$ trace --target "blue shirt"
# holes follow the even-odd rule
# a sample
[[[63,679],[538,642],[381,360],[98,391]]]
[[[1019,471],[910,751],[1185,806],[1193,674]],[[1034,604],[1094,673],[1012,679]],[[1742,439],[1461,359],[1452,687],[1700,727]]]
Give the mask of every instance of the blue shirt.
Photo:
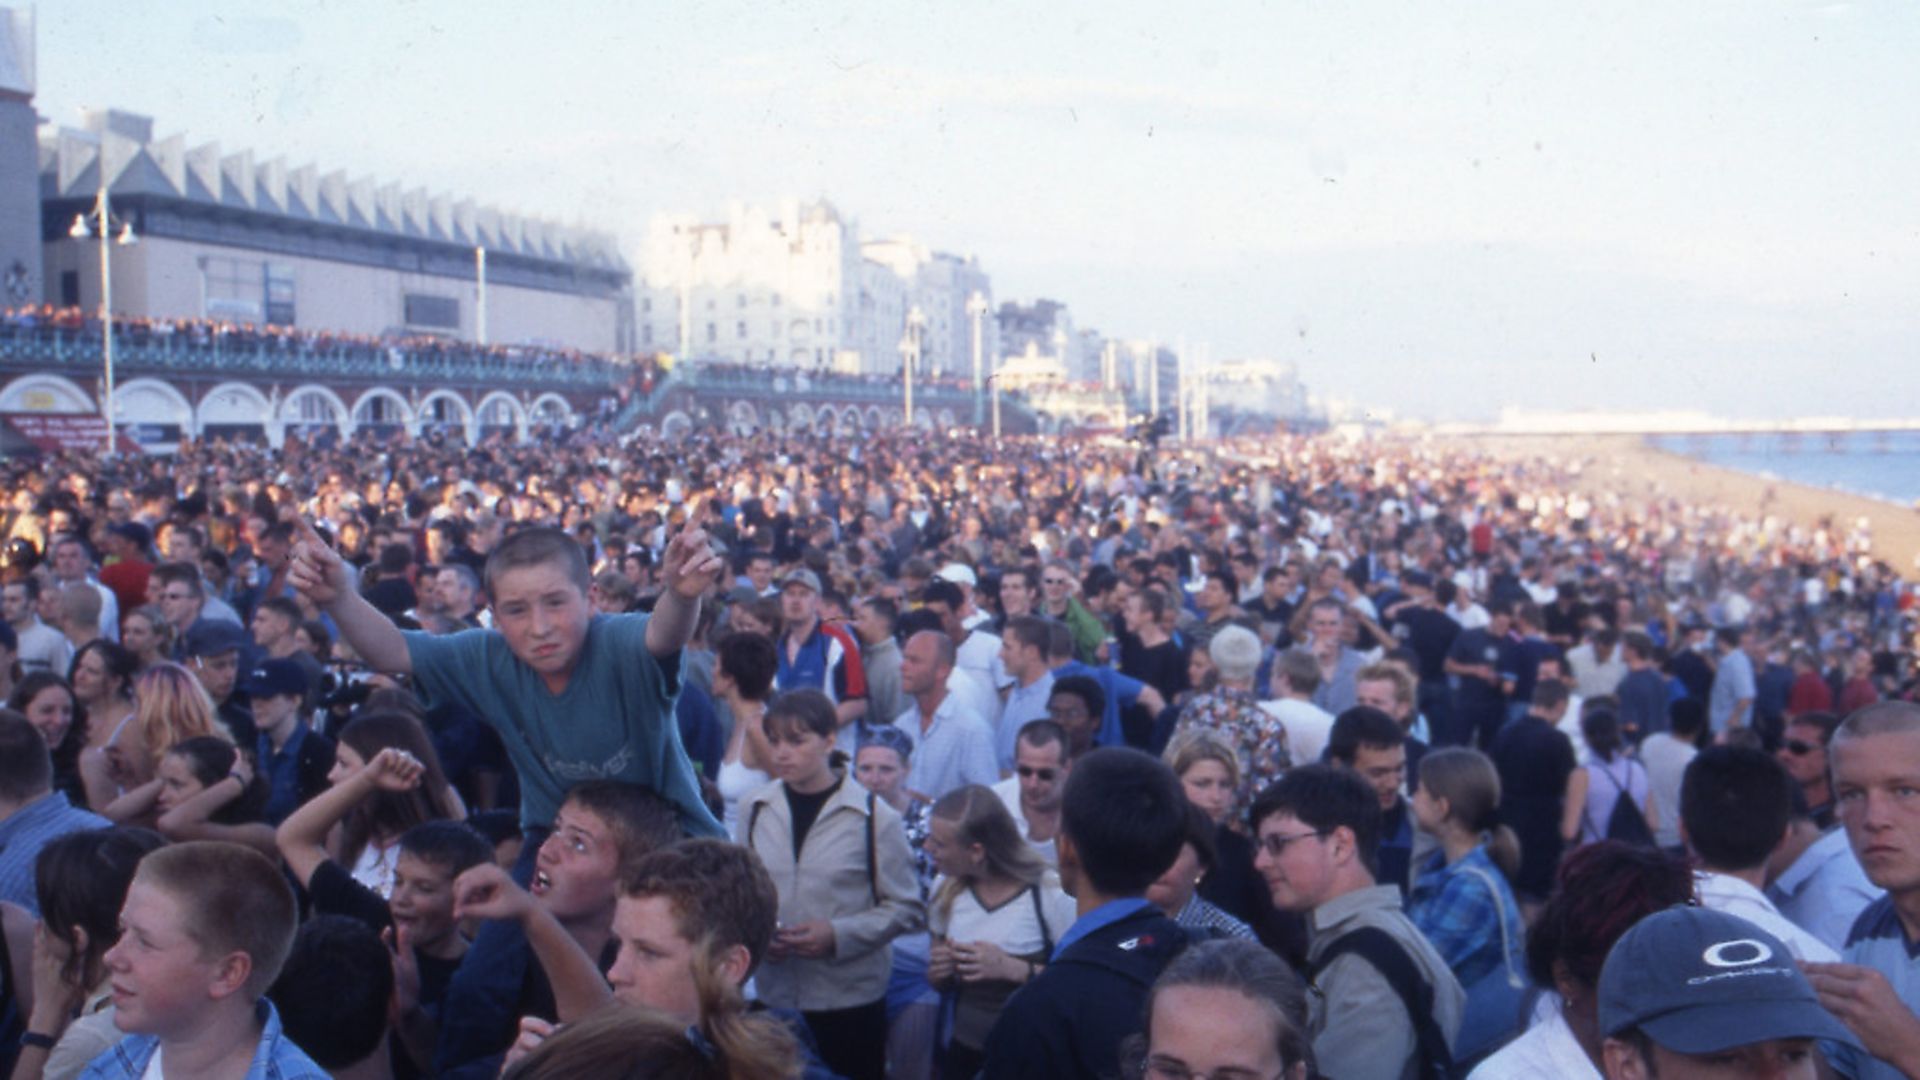
[[[1056,944],[1052,958],[1057,959],[1072,944],[1104,927],[1120,921],[1137,912],[1150,908],[1152,904],[1143,897],[1134,897],[1112,900],[1079,917],[1060,938]]]
[[[263,1025],[259,1042],[246,1076],[250,1080],[329,1080],[328,1075],[297,1046],[285,1037],[278,1014],[270,1000],[262,998],[255,1005],[256,1018]],[[160,1045],[160,1037],[151,1035],[129,1035],[92,1061],[81,1075],[81,1080],[139,1080]]]
[[[1447,863],[1443,852],[1436,852],[1420,871],[1406,913],[1465,986],[1469,986],[1508,960],[1513,971],[1524,970],[1522,919],[1510,887],[1481,844],[1453,864]]]
[[[689,835],[724,838],[724,829],[702,802],[694,770],[681,743],[674,712],[680,655],[656,659],[645,644],[648,614],[600,615],[592,617],[579,657],[563,692],[552,693],[539,673],[513,655],[501,632],[479,628],[449,635],[404,631],[415,681],[428,705],[452,702],[494,726],[521,783],[523,826],[550,827],[569,787],[587,779],[613,779],[645,786],[676,804]]]
[[[1867,908],[1854,925],[1842,955],[1843,962],[1873,968],[1884,976],[1899,999],[1910,1010],[1920,1009],[1920,943],[1908,941],[1891,897],[1882,897]],[[1903,1080],[1903,1073],[1860,1048],[1824,1040],[1820,1045],[1839,1075],[1857,1080]]]
[[[279,752],[273,752],[268,734],[262,733],[257,737],[256,755],[269,788],[269,795],[261,814],[262,820],[275,824],[282,822],[300,805],[298,754],[309,732],[308,724],[300,720]]]
[[[55,791],[24,806],[0,823],[0,900],[16,904],[39,917],[35,881],[35,865],[40,851],[55,839],[73,832],[110,827],[112,822],[87,810],[73,807],[64,792]]]
[[[1093,678],[1101,687],[1105,702],[1100,728],[1095,737],[1095,744],[1099,746],[1120,746],[1125,742],[1120,720],[1120,711],[1123,705],[1130,706],[1136,701],[1146,684],[1109,668],[1092,666],[1076,660],[1072,660],[1054,669],[1052,673],[1055,681],[1069,676],[1082,675]]]

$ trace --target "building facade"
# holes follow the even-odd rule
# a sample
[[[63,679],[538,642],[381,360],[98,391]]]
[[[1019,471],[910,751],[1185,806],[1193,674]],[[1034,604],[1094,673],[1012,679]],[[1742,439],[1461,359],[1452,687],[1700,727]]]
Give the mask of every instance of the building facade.
[[[282,158],[258,163],[250,149],[224,154],[216,143],[189,149],[181,134],[155,141],[151,119],[130,112],[90,112],[81,129],[62,129],[44,138],[40,150],[42,299],[51,304],[98,310],[102,283],[99,244],[71,226],[94,209],[102,188],[109,193],[115,228],[130,226],[138,244],[110,246],[114,312],[129,317],[197,317],[363,336],[426,335],[468,341],[609,353],[631,351],[631,275],[611,237],[506,213],[465,200],[306,166],[289,169]]]

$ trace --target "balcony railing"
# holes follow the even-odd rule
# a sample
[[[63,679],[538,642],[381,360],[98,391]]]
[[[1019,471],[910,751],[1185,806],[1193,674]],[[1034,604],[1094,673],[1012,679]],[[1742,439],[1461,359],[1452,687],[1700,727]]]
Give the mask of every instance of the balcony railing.
[[[427,349],[373,342],[346,342],[234,334],[154,333],[137,326],[116,328],[113,343],[116,375],[283,376],[287,378],[537,387],[567,390],[605,389],[626,375],[627,363],[599,356],[514,355],[500,350],[471,350],[454,343]],[[91,378],[103,364],[102,344],[97,322],[87,327],[28,326],[0,320],[0,366]]]

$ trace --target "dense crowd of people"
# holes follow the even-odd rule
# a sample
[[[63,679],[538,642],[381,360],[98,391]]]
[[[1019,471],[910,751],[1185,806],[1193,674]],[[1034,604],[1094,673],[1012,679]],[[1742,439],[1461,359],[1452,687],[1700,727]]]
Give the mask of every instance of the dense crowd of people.
[[[1799,523],[1605,491],[1592,461],[1500,459],[1449,444],[1295,436],[1209,446],[937,434],[604,436],[591,427],[539,446],[186,444],[171,458],[59,456],[5,463],[0,553],[0,1067],[16,1078],[141,1076],[1306,1077],[1920,1076],[1920,674],[1913,662],[1915,588],[1875,556],[1864,523]]]

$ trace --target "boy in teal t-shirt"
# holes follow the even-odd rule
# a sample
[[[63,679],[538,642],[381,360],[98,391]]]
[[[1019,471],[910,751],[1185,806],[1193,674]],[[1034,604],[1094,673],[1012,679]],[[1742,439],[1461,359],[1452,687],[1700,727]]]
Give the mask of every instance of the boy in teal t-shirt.
[[[303,520],[289,580],[334,619],[344,640],[374,669],[412,677],[428,704],[455,702],[495,727],[521,780],[523,826],[549,828],[567,788],[584,779],[614,779],[646,786],[675,803],[690,835],[724,836],[724,831],[700,798],[696,774],[680,742],[673,709],[679,686],[679,657],[695,625],[701,596],[724,566],[699,529],[684,530],[670,542],[662,563],[663,590],[652,614],[596,615],[588,602],[589,568],[579,543],[558,528],[532,528],[508,536],[488,558],[484,580],[496,627],[442,635],[401,631],[351,587],[345,563]]]

